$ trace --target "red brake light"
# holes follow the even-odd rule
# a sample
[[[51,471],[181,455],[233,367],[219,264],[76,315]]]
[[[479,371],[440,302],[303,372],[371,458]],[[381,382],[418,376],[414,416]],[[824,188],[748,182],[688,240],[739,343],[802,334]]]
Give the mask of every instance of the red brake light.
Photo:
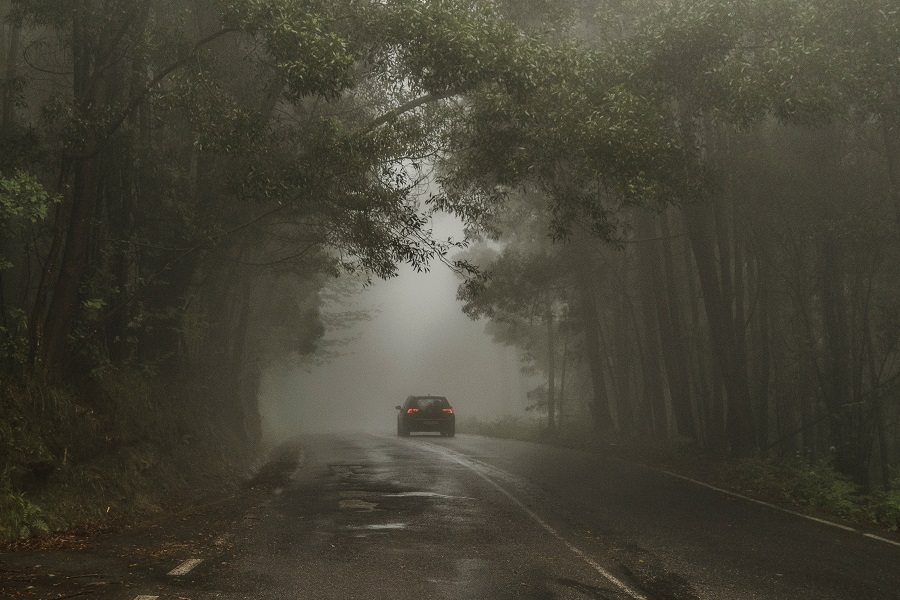
[[[420,409],[418,408],[409,408],[407,411],[408,414],[412,413],[419,412]]]
[[[453,409],[451,408],[443,408],[442,411],[449,414],[453,414]]]

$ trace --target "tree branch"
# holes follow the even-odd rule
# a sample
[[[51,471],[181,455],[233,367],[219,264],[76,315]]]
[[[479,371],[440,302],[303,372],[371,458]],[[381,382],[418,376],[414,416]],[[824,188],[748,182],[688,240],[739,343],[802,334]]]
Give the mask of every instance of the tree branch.
[[[164,69],[158,74],[138,93],[130,99],[126,107],[106,129],[104,133],[100,138],[95,148],[84,154],[77,155],[73,158],[83,159],[92,158],[101,152],[105,144],[126,120],[144,101],[151,92],[170,75],[196,56],[203,47],[223,36],[241,30],[234,28],[226,28],[209,35],[196,43],[187,54]]]
[[[457,95],[458,91],[449,91],[444,93],[436,94],[429,93],[425,95],[415,98],[376,118],[363,130],[363,134],[369,133],[381,126],[398,118],[404,114],[426,104],[439,101]]]

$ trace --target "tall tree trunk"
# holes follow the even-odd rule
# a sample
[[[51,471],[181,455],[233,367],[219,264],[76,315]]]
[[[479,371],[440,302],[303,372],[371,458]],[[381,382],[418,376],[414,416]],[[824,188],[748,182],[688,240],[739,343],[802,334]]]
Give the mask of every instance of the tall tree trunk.
[[[2,97],[0,97],[0,140],[6,139],[12,129],[14,122],[14,113],[16,93],[16,87],[13,83],[18,76],[18,71],[21,49],[21,29],[19,25],[10,23],[8,27],[9,35],[8,42],[0,39],[0,48],[2,48],[2,63],[4,67],[4,73],[2,79]],[[8,29],[6,19],[11,3],[2,2],[0,12],[0,30]]]
[[[825,397],[829,413],[828,418],[832,446],[835,450],[835,463],[838,470],[855,478],[860,477],[855,436],[853,435],[849,408],[850,378],[849,360],[850,352],[848,335],[847,306],[844,291],[843,264],[840,242],[829,233],[823,247],[822,270],[822,294],[823,326],[828,349],[826,374],[827,382]]]
[[[660,226],[660,240],[655,245],[662,257],[663,272],[657,260],[654,270],[657,310],[662,333],[662,341],[674,416],[679,434],[687,438],[694,439],[698,436],[692,408],[692,400],[687,359],[690,349],[684,334],[682,305],[679,291],[676,286],[676,280],[671,249],[671,233],[668,222],[668,215],[664,212],[658,215]]]
[[[78,304],[80,290],[88,265],[88,254],[91,232],[91,222],[96,204],[99,181],[99,168],[96,157],[76,160],[71,204],[67,229],[58,272],[48,308],[43,331],[43,344],[37,356],[37,367],[47,375],[50,369],[65,366],[68,350],[68,337]]]
[[[719,387],[711,378],[717,367],[710,364],[712,357],[701,351],[701,335],[705,330],[701,331],[700,309],[701,300],[697,291],[696,268],[690,238],[683,229],[683,253],[687,295],[689,322],[687,326],[691,332],[689,348],[690,365],[693,372],[694,392],[697,398],[699,424],[707,447],[714,452],[725,453],[726,443],[724,436],[724,413],[721,409],[723,402],[718,396]],[[706,337],[702,335],[704,342]]]
[[[65,363],[68,346],[68,336],[77,307],[80,289],[87,268],[92,219],[97,201],[99,181],[98,144],[95,134],[88,132],[82,147],[75,152],[81,155],[72,158],[73,177],[70,195],[66,199],[68,203],[65,231],[55,231],[54,246],[59,242],[58,237],[64,235],[64,242],[59,245],[59,267],[50,285],[43,288],[49,298],[35,349],[35,368],[45,374]],[[91,13],[89,0],[76,0],[72,20],[73,93],[78,110],[87,111],[95,107],[100,97],[98,85],[90,85],[93,58],[86,26]]]
[[[595,433],[600,434],[613,430],[609,404],[605,391],[603,356],[599,339],[600,331],[600,324],[598,315],[590,260],[583,260],[578,262],[580,266],[580,271],[577,283],[580,295],[581,316],[584,324],[584,336],[587,348],[588,365],[591,378],[593,396],[590,407]]]
[[[636,251],[638,260],[641,299],[642,335],[645,351],[643,366],[645,386],[645,393],[652,409],[651,422],[646,424],[657,438],[667,438],[667,418],[665,384],[662,364],[663,358],[660,326],[657,308],[657,302],[660,256],[655,244],[652,240],[657,235],[652,221],[652,215],[645,210],[635,214],[635,233],[639,238]]]
[[[547,339],[548,367],[548,391],[547,395],[548,417],[548,430],[554,435],[556,431],[556,417],[555,413],[556,407],[556,389],[555,375],[556,359],[555,336],[555,318],[551,302],[546,311]]]
[[[726,435],[733,454],[737,456],[749,456],[754,453],[755,442],[746,363],[738,364],[738,357],[742,354],[736,346],[735,324],[731,314],[732,298],[726,297],[722,289],[723,278],[717,264],[715,235],[712,227],[709,206],[698,202],[684,204],[685,220],[696,262],[715,356],[727,395]]]
[[[882,129],[890,188],[890,193],[894,210],[896,233],[900,243],[900,120],[895,116],[882,115]]]
[[[771,371],[771,339],[770,330],[771,310],[770,275],[765,256],[756,256],[756,291],[755,316],[752,320],[753,324],[754,374],[754,392],[757,421],[758,446],[765,455],[770,445],[769,437],[770,425],[769,394]]]
[[[569,354],[569,327],[563,327],[562,354],[560,368],[557,402],[557,408],[558,422],[561,427],[563,421],[564,411],[566,410],[567,402],[566,397],[567,373]]]
[[[886,429],[886,419],[874,348],[871,332],[871,324],[866,320],[864,334],[866,348],[869,358],[870,393],[872,394],[872,408],[876,437],[879,449],[879,459],[881,483],[884,490],[889,491],[891,487],[891,472],[892,474],[890,451]]]

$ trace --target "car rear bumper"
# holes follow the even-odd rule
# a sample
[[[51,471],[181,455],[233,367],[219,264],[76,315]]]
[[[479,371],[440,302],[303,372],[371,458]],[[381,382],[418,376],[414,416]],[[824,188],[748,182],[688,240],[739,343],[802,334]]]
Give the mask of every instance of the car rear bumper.
[[[440,432],[455,427],[455,420],[454,416],[442,416],[438,417],[418,416],[414,418],[406,417],[402,418],[402,425],[407,431],[414,432]]]

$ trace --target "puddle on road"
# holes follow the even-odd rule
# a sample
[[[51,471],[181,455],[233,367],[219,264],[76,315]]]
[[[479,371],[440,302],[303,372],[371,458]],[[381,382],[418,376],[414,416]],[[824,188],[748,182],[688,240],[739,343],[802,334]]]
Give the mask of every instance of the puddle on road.
[[[345,499],[339,501],[339,507],[343,509],[354,509],[369,512],[375,511],[378,503],[369,502],[359,499]]]
[[[347,491],[339,491],[338,496],[342,498],[362,498],[380,496],[384,495],[383,493],[374,491],[360,490],[351,490]]]
[[[472,498],[468,497],[454,496],[436,493],[434,492],[415,491],[411,492],[407,492],[390,494],[384,494],[385,497],[396,498],[416,497],[429,498],[454,499],[462,499],[471,500]]]
[[[380,524],[372,524],[360,526],[351,526],[347,529],[354,530],[367,530],[371,531],[394,530],[402,530],[408,527],[408,523],[384,523]]]

